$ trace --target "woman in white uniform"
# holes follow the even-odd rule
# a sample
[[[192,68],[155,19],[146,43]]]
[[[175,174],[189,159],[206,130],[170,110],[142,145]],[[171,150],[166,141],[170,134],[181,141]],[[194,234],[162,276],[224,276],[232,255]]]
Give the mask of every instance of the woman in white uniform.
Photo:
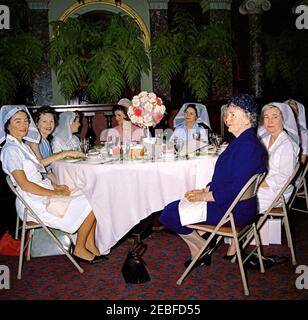
[[[53,134],[53,139],[51,144],[52,146],[53,153],[57,153],[66,150],[81,150],[80,146],[81,144],[79,138],[74,134],[78,132],[80,126],[80,119],[79,115],[75,112],[67,111],[60,114],[58,124]]]
[[[17,106],[7,105],[0,108],[0,143],[6,140],[1,152],[1,157],[2,167],[5,173],[9,175],[23,197],[33,209],[42,221],[48,226],[62,230],[69,233],[73,233],[77,232],[76,244],[74,250],[74,258],[79,262],[94,263],[108,259],[101,255],[95,243],[95,235],[96,219],[89,203],[83,194],[71,196],[69,188],[65,185],[53,185],[46,175],[46,171],[34,154],[28,144],[24,143],[24,140],[36,143],[39,142],[40,136],[29,112],[25,106]],[[64,211],[60,215],[53,210],[49,209],[48,203],[53,200],[53,196],[59,196],[68,197]],[[17,198],[16,203],[17,213],[23,220],[24,206]],[[29,221],[35,221],[33,218],[29,217]]]
[[[201,104],[189,103],[185,103],[181,108],[174,120],[174,124],[175,130],[170,139],[171,141],[177,138],[183,139],[181,140],[185,141],[189,141],[194,140],[193,134],[195,133],[199,134],[199,139],[204,142],[208,143],[208,134],[207,129],[211,129],[208,115],[207,110],[205,106]]]
[[[287,104],[274,102],[264,106],[261,113],[261,125],[258,129],[258,135],[268,151],[268,173],[258,189],[259,212],[263,212],[268,209],[272,202],[293,172],[298,160],[299,148],[299,137],[295,118],[291,110]],[[290,185],[284,195],[287,202],[291,194],[293,189]]]

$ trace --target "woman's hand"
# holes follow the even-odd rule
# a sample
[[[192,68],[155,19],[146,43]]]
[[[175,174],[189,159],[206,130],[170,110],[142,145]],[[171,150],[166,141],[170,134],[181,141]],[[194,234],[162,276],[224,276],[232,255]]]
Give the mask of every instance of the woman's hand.
[[[205,193],[204,189],[200,189],[202,190],[192,190],[185,193],[185,198],[186,196],[187,200],[192,202],[199,201],[205,201],[206,197],[206,191]]]
[[[64,159],[65,157],[80,158],[84,158],[85,156],[85,155],[82,151],[74,150],[70,150],[62,152],[64,153]]]
[[[71,193],[69,187],[65,185],[55,185],[54,188],[54,192],[55,190],[56,195],[61,196],[70,196]]]

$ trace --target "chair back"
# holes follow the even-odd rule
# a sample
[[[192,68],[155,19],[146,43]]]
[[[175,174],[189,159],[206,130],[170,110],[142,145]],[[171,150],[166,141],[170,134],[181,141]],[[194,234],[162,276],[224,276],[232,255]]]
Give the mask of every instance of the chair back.
[[[294,211],[305,212],[303,213],[308,213],[308,190],[306,181],[306,177],[308,170],[308,162],[303,166],[298,178],[296,181],[296,186],[288,204],[289,209],[293,209]],[[297,197],[304,199],[305,199],[306,205],[306,209],[302,208],[303,207],[294,206],[294,202]]]
[[[12,180],[8,174],[6,177],[6,179],[7,183],[12,191],[16,196],[22,203],[25,207],[25,211],[26,209],[28,214],[29,214],[41,224],[43,224],[43,223],[38,217],[31,207],[29,205],[24,199],[22,196],[17,190],[16,186],[14,185]]]
[[[267,208],[266,212],[269,212],[274,208],[278,206],[284,202],[285,201],[284,196],[284,194],[287,188],[294,183],[296,177],[300,168],[300,163],[298,162],[295,167],[292,174],[291,175],[283,187],[277,195],[272,202],[272,203],[268,209]]]
[[[249,179],[245,185],[244,185],[239,193],[230,206],[225,215],[226,216],[230,214],[238,203],[239,202],[241,201],[250,199],[256,196],[257,190],[260,183],[264,177],[266,173],[264,172],[265,173],[256,174]]]

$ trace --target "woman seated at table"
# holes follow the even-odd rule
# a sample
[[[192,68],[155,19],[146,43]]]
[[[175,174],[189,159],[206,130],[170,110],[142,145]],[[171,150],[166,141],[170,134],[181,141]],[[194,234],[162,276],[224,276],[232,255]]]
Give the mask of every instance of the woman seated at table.
[[[79,157],[85,157],[84,153],[80,151],[68,150],[53,154],[49,139],[50,139],[51,135],[54,130],[57,123],[57,115],[53,108],[49,107],[41,107],[35,114],[35,122],[41,136],[39,144],[31,142],[29,142],[31,148],[36,156],[39,160],[41,164],[45,167],[50,179],[55,182],[55,178],[51,171],[50,165],[55,161],[63,159],[66,157],[78,158]]]
[[[57,153],[66,150],[81,150],[81,143],[79,138],[74,134],[78,132],[81,125],[80,122],[80,117],[78,112],[67,111],[60,114],[58,124],[52,135],[53,135],[52,143],[51,144],[53,153]]]
[[[100,137],[100,141],[112,141],[114,138],[119,139],[119,143],[124,143],[128,142],[133,141],[141,142],[144,137],[144,130],[136,125],[132,124],[127,114],[127,110],[131,103],[129,99],[124,98],[119,100],[118,104],[114,106],[113,110],[113,114],[115,118],[118,125],[116,127],[109,129],[105,129],[101,132]]]
[[[174,132],[170,138],[171,141],[177,138],[181,139],[184,141],[199,140],[203,142],[208,142],[208,129],[210,129],[210,125],[208,116],[206,108],[204,105],[199,104],[201,112],[198,112],[197,106],[193,102],[188,104],[184,104],[176,116],[174,120],[174,124],[175,128]],[[198,135],[196,139],[194,134]]]
[[[286,103],[290,106],[294,113],[295,117],[297,121],[297,124],[300,136],[300,145],[301,149],[300,154],[300,160],[302,164],[306,164],[306,163],[308,159],[308,132],[307,127],[305,110],[304,105],[292,99],[290,99],[285,102]]]
[[[296,121],[291,109],[289,108],[287,104],[274,102],[266,105],[262,108],[261,115],[261,124],[258,129],[258,134],[262,142],[268,151],[269,156],[268,169],[268,173],[258,189],[259,211],[263,212],[268,209],[274,199],[285,184],[288,179],[292,174],[298,160],[299,148],[298,144],[299,140]],[[290,198],[293,188],[292,186],[289,186],[284,195],[286,202]]]
[[[0,110],[0,143],[6,140],[1,152],[1,157],[2,167],[5,173],[9,175],[13,181],[17,185],[17,189],[42,221],[48,226],[62,230],[69,233],[73,233],[77,232],[76,244],[74,250],[74,258],[79,262],[94,263],[108,259],[101,255],[95,243],[95,235],[96,219],[89,203],[83,194],[76,195],[70,197],[71,192],[66,185],[53,185],[49,179],[42,174],[45,170],[36,157],[29,146],[23,140],[39,143],[40,136],[38,131],[27,108],[23,106],[5,105]],[[58,209],[66,210],[60,214],[50,210],[47,204],[48,200],[53,201],[54,196],[62,196],[68,198],[67,208],[58,208]],[[16,204],[17,213],[23,220],[24,205],[17,199]],[[29,217],[29,221],[35,221],[33,218]]]
[[[207,220],[201,223],[212,225],[217,225],[241,189],[252,176],[266,171],[266,152],[256,135],[252,127],[256,126],[257,110],[256,102],[252,96],[245,94],[240,95],[229,98],[228,105],[227,121],[228,130],[236,137],[230,143],[223,153],[220,154],[216,163],[212,180],[205,189],[187,191],[185,196],[190,202],[201,201],[207,201]],[[191,259],[195,258],[194,257],[204,244],[205,240],[195,231],[185,226],[181,225],[178,206],[179,200],[169,204],[165,207],[161,216],[160,221],[180,236],[186,243],[190,249]],[[253,198],[239,203],[235,208],[233,212],[236,226],[243,226],[251,223],[255,220],[257,212],[257,199]],[[224,259],[232,259],[236,251],[235,244],[233,240]],[[198,265],[208,262],[206,255],[198,261]],[[191,260],[189,260],[185,262],[186,267]]]

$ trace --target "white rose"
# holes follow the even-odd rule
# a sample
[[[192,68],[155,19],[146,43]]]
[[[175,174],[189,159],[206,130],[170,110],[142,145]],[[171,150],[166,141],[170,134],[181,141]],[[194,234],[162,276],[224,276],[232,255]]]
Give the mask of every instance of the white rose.
[[[136,98],[134,97],[132,101],[132,105],[135,107],[138,107],[140,105],[140,101],[139,98],[134,99]]]
[[[153,105],[151,103],[147,102],[146,104],[145,102],[144,109],[150,112],[153,110]]]

